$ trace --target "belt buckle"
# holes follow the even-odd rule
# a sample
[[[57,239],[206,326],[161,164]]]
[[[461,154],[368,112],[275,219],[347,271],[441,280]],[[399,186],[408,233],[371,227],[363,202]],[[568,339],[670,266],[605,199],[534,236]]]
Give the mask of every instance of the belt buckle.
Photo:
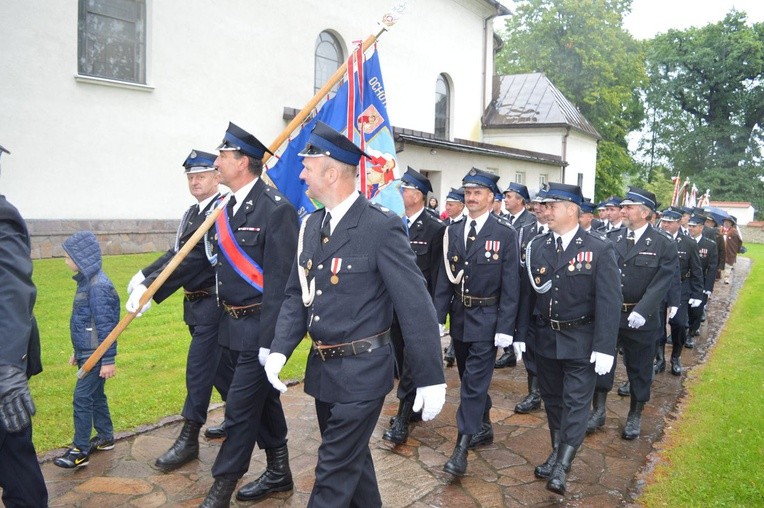
[[[326,360],[324,353],[320,347],[321,342],[319,341],[313,343],[313,346],[315,350],[323,361],[325,362]]]
[[[550,325],[553,331],[561,331],[560,322],[556,320],[551,320],[550,318]]]
[[[470,308],[473,306],[472,303],[472,297],[469,295],[463,295],[462,298],[463,304],[465,308]]]

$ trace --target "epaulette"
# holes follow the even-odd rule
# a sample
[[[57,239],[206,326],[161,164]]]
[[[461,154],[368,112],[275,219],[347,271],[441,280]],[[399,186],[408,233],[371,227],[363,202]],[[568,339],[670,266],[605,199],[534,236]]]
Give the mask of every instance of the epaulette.
[[[465,217],[466,216],[462,215],[460,217],[450,224],[454,224],[461,223],[462,219],[463,221]]]
[[[288,201],[285,196],[284,196],[276,189],[267,184],[265,187],[264,194],[266,196],[272,201],[277,204],[281,204]]]
[[[502,217],[498,216],[496,216],[498,223],[509,228],[513,230],[515,230],[515,228],[510,224],[508,220]]]
[[[433,214],[431,213],[427,213],[427,217],[435,222],[440,225],[445,224],[444,222]]]
[[[672,241],[674,240],[672,236],[667,232],[662,229],[658,228],[652,228],[657,231],[661,234],[668,239]],[[678,235],[677,238],[678,238],[682,235]]]
[[[615,234],[620,232],[622,234],[625,232],[621,231],[627,228],[625,226],[621,226],[620,228],[609,231],[604,234],[609,237],[611,234]]]
[[[588,235],[599,240],[603,242],[609,242],[609,241],[606,235],[595,231],[591,230],[586,232]]]
[[[386,207],[380,204],[376,203],[370,203],[372,209],[376,210],[386,216],[396,216],[396,215],[393,211]]]

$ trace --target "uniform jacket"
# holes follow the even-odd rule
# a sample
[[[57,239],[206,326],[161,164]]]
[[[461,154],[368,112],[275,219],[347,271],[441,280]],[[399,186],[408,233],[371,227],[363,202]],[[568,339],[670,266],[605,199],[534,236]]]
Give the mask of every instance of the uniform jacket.
[[[217,247],[217,236],[213,229],[207,234],[212,236],[210,243],[217,256],[217,291],[220,302],[232,306],[245,306],[261,302],[260,312],[235,319],[225,313],[222,317],[218,343],[235,351],[256,351],[260,348],[269,348],[273,339],[278,314],[285,297],[284,291],[296,250],[298,221],[295,209],[283,194],[258,179],[230,221],[230,228],[239,247],[263,269],[263,293],[259,292],[239,275],[226,257]]]
[[[76,358],[80,359],[89,357],[119,322],[120,312],[120,301],[119,296],[112,282],[102,270],[102,260],[100,248],[94,235],[89,232],[78,232],[65,240],[63,248],[77,266],[79,270],[73,277],[77,284],[70,324],[71,338]],[[118,345],[114,342],[103,355],[102,363],[106,365],[114,363]]]
[[[208,260],[205,251],[204,241],[199,241],[173,273],[157,291],[153,298],[157,303],[161,303],[181,287],[190,292],[204,290],[210,293],[209,297],[192,300],[184,299],[184,320],[189,326],[204,324],[210,324],[218,322],[221,310],[215,297],[215,270]],[[180,249],[184,247],[187,241],[204,221],[216,202],[216,197],[206,205],[205,209],[200,211],[195,203],[186,212],[182,218],[179,227],[175,245],[150,265],[144,268],[141,272],[147,277],[142,284],[147,287],[153,283],[165,267]]]
[[[450,331],[452,338],[465,342],[484,341],[493,341],[496,332],[514,336],[519,296],[519,251],[517,233],[508,222],[490,214],[469,251],[465,252],[464,221],[447,226],[448,238],[447,260],[454,275],[464,269],[463,282],[456,287],[447,276],[438,278],[435,301],[439,323],[445,323],[446,316],[450,314]],[[498,305],[465,307],[456,291],[466,296],[483,298],[498,297]]]
[[[536,353],[548,358],[565,359],[588,359],[594,351],[615,356],[616,345],[622,300],[619,284],[620,277],[613,245],[602,234],[585,232],[580,226],[558,261],[554,236],[551,232],[537,237],[531,242],[530,273],[526,278],[533,277],[533,283],[539,287],[551,281],[550,290],[536,295],[536,313],[543,318],[538,327],[534,349]],[[571,321],[584,317],[595,317],[593,322],[558,331],[552,330],[548,320]]]
[[[518,231],[522,228],[526,226],[537,223],[535,215],[525,210],[510,224]],[[506,218],[509,219],[509,213]]]
[[[33,313],[36,296],[36,288],[32,280],[32,267],[30,242],[26,224],[15,207],[8,202],[4,196],[0,194],[0,284],[4,297],[0,299],[0,363],[15,366],[26,371],[28,376],[39,373],[42,369],[40,351],[39,335]]]
[[[703,272],[699,255],[697,242],[687,235],[678,234],[675,240],[678,252],[679,270],[681,285],[681,303],[686,303],[690,299],[702,299],[704,288]]]
[[[288,357],[308,331],[313,340],[329,345],[350,342],[376,335],[390,328],[394,309],[398,318],[405,344],[407,358],[411,361],[415,386],[420,387],[444,383],[439,333],[434,310],[422,274],[417,266],[400,218],[388,211],[370,203],[360,195],[335,227],[327,244],[321,245],[320,229],[324,216],[324,211],[318,211],[307,217],[303,237],[303,248],[292,268],[271,351],[281,353]],[[311,352],[308,358],[305,379],[305,392],[317,399],[327,403],[373,400],[384,396],[393,388],[394,354],[389,344],[364,354],[322,361],[317,353]],[[309,284],[315,282],[315,297],[307,308],[303,302],[298,270],[305,272]],[[332,284],[333,269],[337,278]]]
[[[635,246],[629,250],[627,243],[627,228],[623,227],[610,232],[606,235],[614,244],[619,268],[621,272],[621,286],[624,304],[637,304],[634,308],[621,313],[621,328],[628,328],[627,318],[633,310],[645,318],[646,322],[639,330],[644,331],[656,330],[660,327],[659,306],[664,300],[678,265],[678,257],[675,243],[666,235],[649,224]]]
[[[527,245],[534,239],[537,234],[535,216],[533,222],[529,222],[524,226],[517,229],[518,237],[520,244],[520,297],[518,305],[518,312],[516,320],[516,325],[515,340],[528,343],[534,339],[536,332],[529,327],[535,327],[537,314],[536,309],[536,293],[532,288],[527,273],[526,259],[525,258]]]
[[[416,256],[416,263],[424,276],[427,284],[428,292],[433,296],[435,289],[435,282],[442,270],[442,254],[443,232],[445,228],[445,224],[430,213],[420,213],[419,217],[409,228],[409,239],[411,247]]]
[[[716,271],[718,266],[718,252],[716,242],[702,235],[700,239],[697,243],[698,251],[703,275],[704,285],[704,291],[713,291],[715,280]]]

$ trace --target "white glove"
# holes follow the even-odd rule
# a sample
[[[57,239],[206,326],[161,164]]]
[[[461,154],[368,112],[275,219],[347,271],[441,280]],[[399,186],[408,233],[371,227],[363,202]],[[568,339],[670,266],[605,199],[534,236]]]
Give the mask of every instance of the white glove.
[[[513,345],[514,351],[515,351],[516,359],[518,362],[522,359],[522,355],[526,350],[526,346],[525,342],[514,341],[512,345]]]
[[[127,286],[127,291],[128,295],[131,294],[134,289],[137,285],[142,283],[145,279],[144,274],[140,270],[132,277]]]
[[[441,338],[447,334],[447,330],[445,326],[445,324],[438,324],[439,330],[439,334]]]
[[[129,297],[125,306],[126,310],[131,313],[135,313],[138,309],[140,304],[140,300],[143,295],[147,290],[146,286],[139,284],[134,287],[134,288]],[[140,317],[144,313],[151,307],[151,300],[149,300],[140,310],[136,315],[136,317]]]
[[[280,380],[278,376],[286,361],[285,355],[278,353],[270,353],[265,361],[264,368],[268,380],[274,388],[284,394],[287,390],[287,386]]]
[[[643,326],[646,322],[645,318],[638,313],[633,310],[628,317],[628,325],[632,328],[637,329]]]
[[[703,292],[705,295],[711,297],[709,296],[713,293],[712,292],[711,290],[707,290]]]
[[[445,383],[441,384],[416,388],[416,394],[413,406],[413,411],[416,412],[422,410],[422,421],[429,421],[435,418],[440,412],[445,402],[446,390],[447,385]]]
[[[258,354],[258,358],[259,362],[264,367],[268,356],[270,353],[270,349],[261,347],[259,350]]]
[[[513,343],[513,338],[511,335],[500,333],[496,333],[494,339],[494,343],[496,347],[504,348],[509,346]]]
[[[700,299],[689,299],[688,304],[689,302],[690,307],[695,308],[699,307],[702,303],[702,300]]]
[[[593,352],[590,359],[590,363],[595,363],[595,372],[599,375],[604,375],[610,372],[613,366],[614,362],[614,356],[602,353],[597,352]]]
[[[668,309],[667,314],[669,319],[672,319],[676,314],[678,310],[678,307],[668,307]]]

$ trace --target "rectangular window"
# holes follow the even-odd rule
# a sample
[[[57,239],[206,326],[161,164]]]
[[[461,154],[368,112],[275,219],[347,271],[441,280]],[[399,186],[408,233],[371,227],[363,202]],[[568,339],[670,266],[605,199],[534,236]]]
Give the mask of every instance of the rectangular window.
[[[524,172],[516,172],[515,178],[515,182],[524,185],[525,183],[526,176]]]
[[[146,84],[146,0],[79,0],[78,45],[78,73],[82,75],[142,84]]]
[[[539,186],[542,187],[547,184],[548,180],[548,175],[546,174],[540,174],[539,177]]]
[[[583,187],[584,176],[583,173],[578,173],[577,181],[577,185],[581,188]]]

